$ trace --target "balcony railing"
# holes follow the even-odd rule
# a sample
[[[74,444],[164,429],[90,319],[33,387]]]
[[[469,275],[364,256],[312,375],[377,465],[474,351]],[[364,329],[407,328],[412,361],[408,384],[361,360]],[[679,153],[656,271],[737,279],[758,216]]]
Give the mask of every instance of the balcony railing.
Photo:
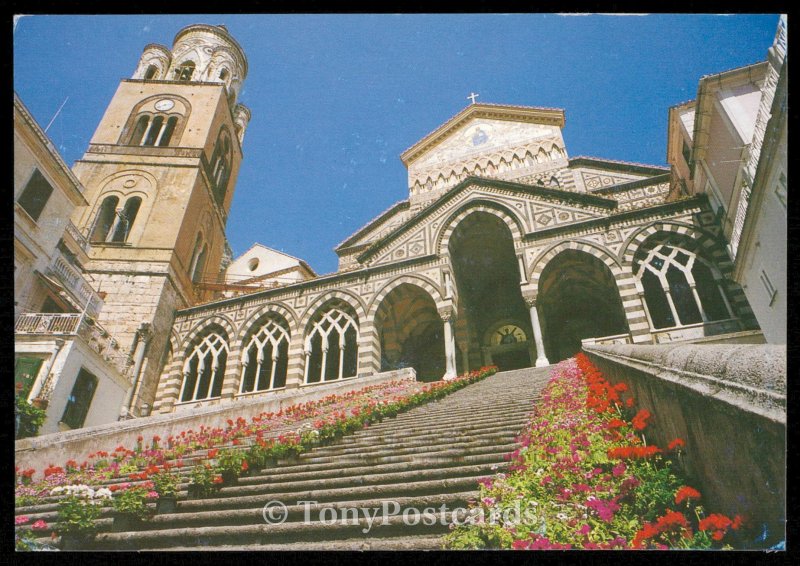
[[[87,252],[89,247],[89,243],[87,239],[71,221],[68,221],[66,228],[66,232],[71,236],[84,252]]]
[[[734,318],[732,319],[727,319],[664,329],[655,330],[651,332],[654,343],[665,343],[689,340],[740,331],[742,330],[742,325],[739,319]]]
[[[79,306],[86,307],[88,302],[87,312],[96,313],[100,310],[102,301],[95,291],[86,281],[80,272],[70,265],[68,261],[61,255],[56,255],[46,271],[55,276],[69,291],[79,302]]]
[[[62,336],[76,336],[118,370],[121,375],[126,375],[130,367],[130,356],[120,349],[119,342],[101,326],[84,315],[77,313],[58,314],[42,313],[26,313],[18,316],[15,322],[15,333],[27,335]]]

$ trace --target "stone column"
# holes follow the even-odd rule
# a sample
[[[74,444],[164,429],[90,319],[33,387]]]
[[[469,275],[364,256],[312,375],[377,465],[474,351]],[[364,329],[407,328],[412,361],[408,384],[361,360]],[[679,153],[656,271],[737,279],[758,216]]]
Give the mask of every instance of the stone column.
[[[133,407],[135,407],[141,383],[141,370],[146,350],[152,335],[151,327],[149,323],[142,323],[137,330],[137,345],[134,354],[134,364],[132,372],[132,383],[128,391],[124,402],[120,410],[120,417],[124,418],[133,412]]]
[[[455,378],[457,374],[456,365],[456,349],[453,325],[453,313],[450,311],[439,312],[444,324],[445,355],[446,357],[446,370],[443,380],[450,380]]]
[[[541,328],[539,320],[539,315],[537,307],[537,297],[526,297],[525,300],[526,304],[529,308],[531,321],[537,353],[537,358],[535,363],[535,367],[541,367],[551,365],[545,354]]]

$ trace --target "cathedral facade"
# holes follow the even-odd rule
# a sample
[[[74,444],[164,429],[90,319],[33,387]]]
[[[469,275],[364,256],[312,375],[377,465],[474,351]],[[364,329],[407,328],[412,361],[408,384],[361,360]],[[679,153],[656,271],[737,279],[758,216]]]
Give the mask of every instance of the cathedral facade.
[[[408,173],[407,196],[337,246],[338,272],[318,277],[303,261],[258,246],[231,264],[224,233],[250,113],[237,99],[248,70],[245,53],[224,27],[197,24],[179,31],[171,48],[148,44],[131,79],[123,79],[74,174],[85,189],[71,220],[84,243],[79,270],[103,301],[94,319],[115,338],[115,347],[129,355],[121,372],[128,384],[121,415],[167,414],[413,366],[420,380],[437,380],[493,363],[502,370],[551,364],[575,354],[583,343],[666,343],[759,328],[742,290],[731,278],[732,266],[717,217],[704,194],[689,194],[669,168],[586,157],[570,157],[562,134],[564,109],[473,103],[401,154]],[[252,280],[270,282],[255,291],[240,283]],[[268,262],[284,271],[263,270]]]
[[[407,196],[336,247],[340,266],[336,273],[189,307],[177,312],[153,404],[154,412],[169,412],[378,373],[413,366],[419,379],[437,380],[491,363],[503,369],[547,365],[575,354],[584,341],[607,343],[664,343],[758,328],[741,288],[730,279],[731,264],[716,219],[704,195],[686,195],[667,168],[584,157],[570,158],[562,134],[566,114],[560,109],[473,103],[400,155],[408,170]]]

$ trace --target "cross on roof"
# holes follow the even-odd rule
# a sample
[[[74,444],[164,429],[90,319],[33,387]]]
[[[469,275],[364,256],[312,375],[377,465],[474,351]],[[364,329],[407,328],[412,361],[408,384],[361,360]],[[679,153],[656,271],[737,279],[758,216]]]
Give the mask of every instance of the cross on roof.
[[[479,95],[475,93],[472,93],[466,98],[471,99],[471,104],[475,104],[475,100]]]

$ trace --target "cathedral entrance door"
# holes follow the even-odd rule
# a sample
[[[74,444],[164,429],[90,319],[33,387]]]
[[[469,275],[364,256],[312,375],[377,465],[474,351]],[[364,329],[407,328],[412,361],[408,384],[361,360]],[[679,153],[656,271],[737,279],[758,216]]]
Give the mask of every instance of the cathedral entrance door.
[[[489,363],[489,357],[494,364],[501,361],[505,369],[531,366],[535,356],[531,357],[528,337],[532,336],[529,313],[520,292],[520,274],[511,231],[505,222],[497,215],[483,211],[476,211],[463,218],[455,228],[448,244],[459,299],[458,310],[459,322],[466,327],[472,347],[468,353],[469,368],[461,368],[472,370]]]

